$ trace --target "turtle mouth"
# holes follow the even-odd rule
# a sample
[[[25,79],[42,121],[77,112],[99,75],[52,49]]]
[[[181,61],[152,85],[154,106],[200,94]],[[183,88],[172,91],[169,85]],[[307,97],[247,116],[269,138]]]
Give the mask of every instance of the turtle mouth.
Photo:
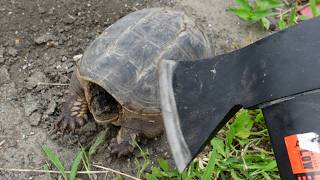
[[[98,85],[94,83],[90,83],[89,88],[90,93],[91,91],[91,96],[89,104],[91,113],[92,113],[95,119],[98,123],[110,123],[118,120],[120,111],[121,111],[121,105],[104,89]]]

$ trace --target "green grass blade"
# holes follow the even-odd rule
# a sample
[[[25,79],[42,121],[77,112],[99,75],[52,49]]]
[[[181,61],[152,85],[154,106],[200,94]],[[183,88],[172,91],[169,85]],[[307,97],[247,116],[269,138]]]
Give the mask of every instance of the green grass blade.
[[[65,169],[59,158],[47,145],[43,145],[42,148],[47,157],[55,166],[60,172],[64,179],[67,180],[68,180],[68,179],[65,173]]]
[[[318,16],[319,14],[319,12],[317,6],[317,0],[310,0],[310,4],[312,13],[314,17]]]
[[[94,154],[96,153],[98,146],[102,144],[104,141],[105,143],[107,132],[108,134],[108,128],[106,128],[106,129],[100,132],[97,137],[93,145],[90,147],[89,152],[89,157]]]
[[[76,175],[77,175],[78,168],[80,164],[83,157],[83,153],[85,153],[81,150],[77,155],[72,164],[71,168],[70,177],[69,175],[70,180],[75,180]]]
[[[236,3],[243,9],[250,11],[252,10],[252,6],[251,8],[250,4],[248,0],[235,0]]]
[[[201,179],[206,180],[212,179],[212,174],[214,170],[215,165],[217,158],[218,152],[216,150],[212,150],[211,153],[211,154],[208,164],[205,169],[204,173],[201,178]]]
[[[286,29],[287,25],[285,21],[284,21],[282,17],[280,17],[278,24],[279,29],[282,30]]]
[[[251,11],[245,10],[247,9],[235,8],[229,8],[228,11],[236,15],[240,18],[247,21],[251,21]]]
[[[297,13],[297,8],[295,5],[291,10],[291,12],[289,18],[289,25],[291,26],[295,24],[296,23]]]

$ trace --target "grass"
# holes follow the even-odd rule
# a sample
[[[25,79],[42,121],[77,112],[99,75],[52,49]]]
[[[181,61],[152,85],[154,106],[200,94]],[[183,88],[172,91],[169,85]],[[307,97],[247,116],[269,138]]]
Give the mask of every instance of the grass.
[[[206,151],[194,160],[186,171],[182,173],[180,173],[176,170],[169,167],[167,162],[163,160],[158,161],[159,165],[151,168],[151,172],[146,175],[146,179],[150,180],[161,179],[280,179],[275,159],[270,146],[270,141],[262,113],[260,110],[251,111],[243,109],[228,123],[226,127],[221,130],[216,137],[211,140],[210,146],[208,146]]]
[[[319,11],[317,5],[320,1],[318,0],[310,0],[309,3],[303,2],[299,0],[295,2],[290,4],[286,1],[282,0],[256,0],[252,1],[248,0],[234,0],[237,5],[236,7],[229,7],[228,11],[236,15],[240,18],[245,21],[256,23],[257,22],[259,23],[267,30],[271,29],[271,27],[276,26],[272,29],[277,29],[282,30],[299,22],[311,18],[301,15],[299,15],[298,11],[306,6],[310,5],[313,16],[319,16]],[[270,19],[274,19],[278,22],[274,24],[271,23]]]
[[[99,145],[105,141],[107,131],[101,132],[92,146],[88,148],[82,148],[75,158],[69,172],[65,167],[56,154],[47,146],[43,146],[43,150],[46,156],[59,172],[62,177],[66,180],[74,180],[79,169],[83,169],[87,176],[92,179],[91,174],[100,172],[92,171],[92,167],[101,168],[107,171],[114,172],[119,175],[115,179],[122,179],[122,175],[135,179],[145,179],[149,180],[166,179],[180,180],[203,179],[236,179],[280,179],[275,159],[270,144],[270,140],[261,110],[247,110],[241,109],[234,118],[227,123],[227,124],[210,143],[200,155],[192,161],[188,169],[181,173],[169,165],[168,161],[159,158],[156,165],[152,165],[148,151],[142,148],[136,143],[135,144],[139,151],[139,155],[136,155],[135,161],[136,167],[136,178],[111,169],[92,164],[91,158],[95,153]],[[287,4],[280,0],[256,0],[252,1],[246,0],[235,0],[237,6],[229,8],[228,11],[238,16],[243,20],[253,23],[260,23],[264,29],[270,29],[272,25],[270,19],[276,19],[276,28],[282,30],[299,22],[311,18],[299,15],[298,10],[305,6],[310,5],[313,16],[319,16],[319,11],[316,6],[319,0],[310,0],[307,4],[302,4],[298,2],[291,4]],[[48,166],[45,166],[45,170],[50,180],[51,176]]]
[[[227,124],[210,143],[200,155],[192,161],[188,169],[181,173],[177,170],[169,165],[168,161],[159,158],[156,165],[152,165],[149,155],[148,150],[142,148],[135,141],[135,145],[140,153],[136,155],[135,161],[136,169],[136,173],[135,177],[107,168],[96,165],[92,163],[91,158],[96,152],[99,146],[104,143],[107,135],[107,130],[100,132],[95,141],[90,147],[84,148],[82,146],[80,151],[76,156],[71,166],[70,171],[66,171],[66,168],[55,152],[45,145],[43,147],[44,154],[51,163],[59,172],[61,177],[65,180],[75,180],[78,170],[87,175],[89,179],[93,179],[92,174],[102,172],[91,170],[94,168],[101,168],[109,172],[115,172],[117,176],[116,179],[122,179],[122,176],[130,177],[132,179],[145,179],[149,180],[166,179],[180,180],[205,179],[280,179],[272,150],[270,146],[270,141],[263,116],[261,110],[246,110],[242,109]],[[44,166],[49,180],[51,176],[48,166]]]

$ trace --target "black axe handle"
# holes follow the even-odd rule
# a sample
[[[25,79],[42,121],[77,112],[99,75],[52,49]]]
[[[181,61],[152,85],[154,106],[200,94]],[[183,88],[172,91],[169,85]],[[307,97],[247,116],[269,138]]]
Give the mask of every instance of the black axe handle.
[[[320,86],[320,19],[316,18],[312,20],[305,21],[295,26],[274,34],[242,49],[227,54],[204,60],[194,61],[184,61],[178,62],[167,60],[163,60],[160,64],[160,85],[161,103],[167,134],[172,151],[178,167],[182,171],[189,163],[202,149],[207,143],[241,107],[248,108],[256,108],[261,107],[266,108],[265,112],[268,120],[267,107],[283,102],[289,101],[297,96],[303,96],[301,93],[317,94]],[[271,118],[269,124],[277,120]]]

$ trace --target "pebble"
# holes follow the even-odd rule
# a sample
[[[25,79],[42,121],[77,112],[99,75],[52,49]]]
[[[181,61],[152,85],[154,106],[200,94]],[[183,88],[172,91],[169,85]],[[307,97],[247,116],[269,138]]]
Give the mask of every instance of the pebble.
[[[35,112],[36,113],[32,113],[32,114],[29,118],[29,122],[31,126],[38,126],[41,120],[41,116],[43,116],[39,113]]]
[[[39,82],[44,82],[46,78],[45,74],[42,72],[35,72],[27,79],[27,83],[26,87],[29,89],[32,89],[36,87]]]
[[[71,24],[77,19],[69,14],[67,14],[66,17],[63,18],[63,22],[67,24]]]
[[[12,47],[9,47],[7,51],[8,54],[14,57],[16,57],[18,53],[16,49]]]
[[[76,61],[80,60],[83,56],[84,55],[81,54],[73,56],[73,60]]]
[[[50,115],[52,115],[55,111],[57,105],[55,101],[50,101],[50,104],[49,102],[48,107],[45,113],[45,114]]]
[[[44,34],[40,36],[35,39],[34,40],[36,44],[42,44],[52,40],[52,41],[56,39],[56,37],[50,34]]]

